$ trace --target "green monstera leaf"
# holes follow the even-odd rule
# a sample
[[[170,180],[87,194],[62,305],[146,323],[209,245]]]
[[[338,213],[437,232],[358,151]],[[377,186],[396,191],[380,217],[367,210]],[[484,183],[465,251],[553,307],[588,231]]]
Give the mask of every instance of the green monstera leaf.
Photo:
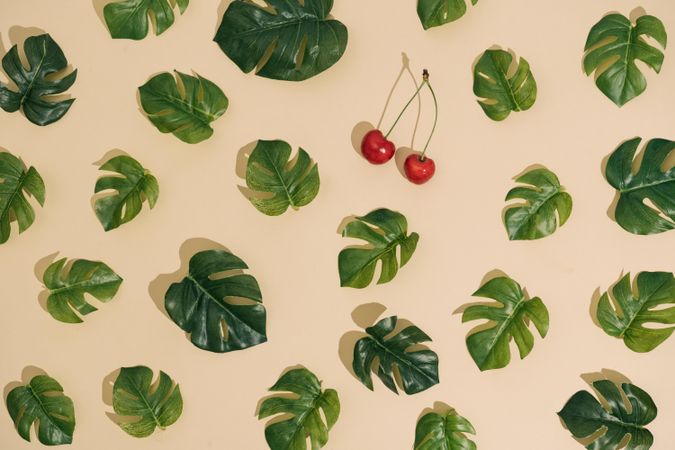
[[[630,280],[630,274],[626,274],[611,290],[613,303],[607,291],[600,298],[597,309],[597,318],[602,328],[607,334],[622,339],[628,348],[636,352],[649,352],[669,338],[675,329],[673,326],[665,328],[646,327],[645,324],[656,324],[675,325],[675,279],[672,273],[664,272],[641,272],[636,278],[637,290],[634,294]]]
[[[151,14],[154,20],[156,35],[160,35],[174,23],[175,17],[174,10],[177,5],[182,15],[189,5],[189,0],[123,0],[109,3],[104,7],[104,18],[112,38],[140,40],[147,36],[149,29],[149,18]]]
[[[661,233],[675,228],[675,167],[664,168],[667,159],[675,147],[675,142],[664,139],[653,139],[648,142],[639,170],[634,174],[632,170],[633,160],[642,139],[638,137],[622,143],[609,157],[605,172],[606,177],[610,185],[618,191],[619,198],[614,211],[614,215],[618,224],[626,230],[634,234],[644,235]],[[648,199],[658,210],[644,203]]]
[[[417,423],[415,435],[415,439],[414,450],[476,450],[476,444],[465,435],[468,434],[477,434],[471,423],[465,418],[459,415],[455,410],[451,409],[443,414],[435,412],[431,412],[423,416]]]
[[[40,175],[35,168],[31,167],[27,170],[20,159],[7,152],[0,152],[0,244],[4,243],[9,239],[11,232],[11,221],[16,220],[18,224],[18,230],[20,234],[33,224],[35,217],[35,212],[26,197],[25,193],[32,195],[42,207],[45,201],[45,185]]]
[[[269,391],[283,393],[266,399],[261,403],[258,419],[276,416],[273,420],[269,422],[265,430],[266,440],[271,450],[304,450],[308,448],[307,442],[309,438],[312,450],[317,450],[325,446],[328,441],[330,431],[337,421],[340,413],[340,404],[337,391],[330,389],[322,390],[321,383],[313,373],[304,368],[287,371]]]
[[[150,209],[154,208],[159,195],[159,186],[155,177],[131,156],[121,155],[112,158],[102,165],[99,170],[115,172],[120,175],[112,175],[103,177],[97,180],[95,187],[95,193],[110,191],[116,192],[96,199],[94,207],[97,216],[105,231],[110,231],[134,219],[140,212],[144,201],[148,202]]]
[[[341,287],[366,288],[373,279],[377,263],[381,260],[381,272],[377,283],[382,284],[391,281],[398,272],[399,266],[396,256],[397,247],[400,247],[400,267],[404,266],[411,258],[416,248],[420,236],[414,232],[408,235],[406,218],[401,213],[382,208],[373,211],[362,217],[357,217],[346,225],[342,233],[344,237],[363,239],[369,243],[367,247],[345,248],[339,253],[338,262]]]
[[[464,16],[467,10],[467,0],[418,0],[417,7],[417,12],[420,19],[425,30],[434,27],[440,26],[454,21]],[[471,5],[476,5],[479,0],[471,0]]]
[[[36,375],[27,385],[16,387],[9,392],[6,401],[8,410],[19,434],[25,441],[30,441],[30,431],[33,424],[37,422],[37,435],[40,442],[45,445],[58,445],[71,444],[76,423],[73,403],[71,399],[64,395],[62,386],[54,379],[46,375]]]
[[[165,307],[172,320],[182,329],[188,333],[193,344],[201,349],[221,353],[244,349],[267,341],[266,330],[266,311],[262,303],[262,295],[256,279],[250,275],[235,272],[249,268],[240,258],[224,250],[207,250],[196,254],[190,259],[188,275],[179,283],[172,284],[165,295]],[[229,271],[228,275],[220,278],[215,276]]]
[[[257,68],[257,75],[273,79],[293,81],[301,81],[312,77],[330,68],[341,58],[347,46],[348,36],[347,28],[339,21],[329,18],[329,14],[333,6],[333,0],[265,0],[267,9],[249,1],[235,0],[228,6],[214,40],[228,57],[244,72],[248,73]]]
[[[430,350],[410,350],[412,346],[431,341],[430,337],[417,327],[413,325],[408,326],[399,332],[391,335],[395,330],[398,320],[395,315],[381,320],[373,326],[366,328],[368,336],[360,339],[356,344],[354,350],[353,369],[358,378],[368,389],[373,390],[371,372],[375,358],[378,359],[377,375],[387,388],[398,394],[394,373],[394,366],[396,366],[400,375],[404,392],[409,395],[421,392],[439,383],[438,362],[438,357],[436,353]]]
[[[539,239],[553,234],[559,225],[564,225],[572,213],[572,198],[561,185],[556,175],[545,167],[531,170],[516,178],[516,182],[526,184],[511,189],[506,196],[506,201],[517,199],[523,200],[524,203],[511,205],[505,210],[504,221],[507,231],[510,240],[530,240]]]
[[[92,261],[76,258],[66,274],[64,268],[67,258],[62,258],[51,264],[44,273],[43,278],[44,284],[49,291],[49,295],[47,299],[47,311],[57,320],[68,323],[81,323],[82,320],[75,311],[82,315],[86,315],[98,310],[89,303],[85,300],[85,294],[91,295],[103,302],[108,302],[115,296],[123,280],[112,269],[102,262]]]
[[[585,45],[584,70],[588,76],[596,70],[596,84],[599,89],[618,106],[622,106],[645,91],[647,85],[645,77],[637,66],[635,61],[641,61],[659,74],[664,58],[663,52],[646,41],[643,36],[651,37],[665,49],[667,42],[667,35],[664,25],[658,18],[647,15],[638,18],[634,26],[628,18],[620,14],[609,14],[601,19],[590,31]]]
[[[220,88],[209,80],[198,75],[192,76],[176,71],[177,80],[171,73],[165,72],[153,77],[145,84],[139,88],[141,105],[148,118],[161,133],[171,133],[182,141],[191,144],[202,142],[212,136],[213,132],[210,124],[225,113],[229,105],[228,99]]]
[[[527,299],[520,285],[512,279],[504,276],[495,278],[487,282],[472,295],[496,300],[499,304],[483,304],[469,306],[463,313],[462,322],[485,319],[490,326],[480,325],[471,330],[466,340],[467,347],[472,357],[481,371],[503,368],[509,364],[511,358],[510,343],[513,338],[518,348],[521,359],[525,358],[531,351],[534,345],[534,338],[528,327],[528,321],[532,322],[543,339],[547,335],[549,324],[549,315],[546,307],[540,298]]]
[[[278,140],[270,141],[260,140],[249,156],[246,174],[246,182],[249,189],[256,191],[248,198],[258,210],[267,215],[276,216],[284,213],[289,206],[296,210],[310,203],[318,194],[320,183],[318,165],[313,162],[307,152],[300,147],[297,157],[293,162],[289,162],[292,149],[288,143]],[[255,193],[269,194],[266,196],[259,196]]]
[[[17,45],[14,45],[2,59],[2,65],[4,70],[18,88],[16,92],[0,83],[0,107],[8,112],[15,112],[22,108],[24,114],[29,121],[37,125],[44,126],[60,120],[69,110],[75,99],[53,100],[51,96],[65,93],[75,82],[77,75],[77,69],[64,76],[58,74],[68,68],[68,62],[62,50],[49,34],[29,37],[25,40],[23,47],[28,63],[28,68],[24,67],[20,58]]]
[[[475,65],[473,90],[475,95],[479,98],[478,102],[487,116],[493,120],[498,121],[506,119],[512,111],[525,111],[532,107],[536,100],[537,92],[537,85],[528,63],[522,56],[518,62],[516,71],[510,76],[510,67],[513,61],[513,57],[509,52],[502,50],[486,50]]]
[[[657,408],[650,396],[640,388],[630,383],[622,383],[621,388],[631,407],[630,413],[624,401],[622,394],[617,385],[608,380],[599,380],[592,383],[593,387],[598,394],[603,397],[608,406],[606,409],[589,391],[580,391],[573,395],[558,414],[574,437],[581,439],[587,439],[599,433],[601,429],[607,429],[585,446],[589,450],[617,450],[621,448],[625,450],[648,450],[653,444],[653,436],[646,426],[657,417]],[[621,446],[627,435],[631,436],[627,444]]]
[[[174,383],[166,373],[160,371],[158,382],[153,385],[153,373],[150,368],[143,366],[121,368],[118,376],[114,383],[112,401],[115,413],[124,417],[118,424],[120,428],[130,435],[139,438],[150,436],[157,427],[163,430],[177,421],[182,413],[183,403],[179,385]]]

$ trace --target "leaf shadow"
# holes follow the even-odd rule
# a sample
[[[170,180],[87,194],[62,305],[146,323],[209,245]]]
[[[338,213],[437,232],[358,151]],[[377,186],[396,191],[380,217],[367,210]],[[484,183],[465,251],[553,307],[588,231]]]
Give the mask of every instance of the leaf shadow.
[[[111,159],[118,156],[130,156],[128,153],[120,149],[116,148],[108,151],[98,160],[91,164],[99,168]],[[90,206],[92,211],[96,212],[95,206],[97,201],[102,198],[106,197],[110,195],[110,190],[105,190],[92,195],[90,202]],[[112,176],[116,176],[109,173],[107,174],[101,174],[97,180],[102,178]]]
[[[338,349],[338,356],[343,365],[352,376],[360,382],[359,378],[355,373],[352,365],[354,348],[358,340],[369,335],[363,331],[349,331],[342,336],[339,342]],[[357,326],[363,329],[367,328],[375,324],[377,320],[387,309],[382,303],[373,302],[357,306],[351,314],[352,319]]]
[[[236,186],[242,194],[247,200],[258,199],[265,199],[274,197],[274,192],[263,192],[255,191],[247,187],[245,183],[248,165],[248,161],[252,152],[258,144],[259,140],[254,140],[238,150],[235,167],[235,172],[236,176],[243,180],[244,184]],[[298,152],[296,152],[289,162],[289,168],[296,163],[298,155]]]
[[[451,315],[456,315],[461,314],[467,309],[472,306],[477,305],[494,305],[499,303],[497,302],[486,299],[485,300],[473,302],[466,303],[462,305],[453,311]],[[485,274],[482,279],[480,283],[479,287],[481,287],[491,280],[502,277],[508,277],[508,275],[503,271],[499,269],[493,269]]]
[[[602,296],[601,289],[599,286],[592,295],[590,304],[589,313],[593,323],[598,327],[602,328],[597,315],[599,302]]]
[[[455,408],[443,402],[439,401],[435,401],[432,407],[427,407],[421,411],[417,418],[418,423],[420,419],[426,415],[431,413],[435,413],[441,415],[445,415],[452,411],[456,411]]]
[[[102,382],[102,400],[105,405],[111,408],[113,407],[113,391],[114,385],[122,369],[118,368],[107,375]],[[121,424],[136,422],[142,418],[139,416],[129,416],[119,415],[114,412],[106,411],[105,414],[111,422],[118,426]]]
[[[101,23],[107,31],[107,25],[105,21],[104,12],[104,7],[108,4],[112,2],[111,0],[92,0],[92,6],[96,13]]]
[[[54,262],[57,256],[61,252],[57,251],[44,257],[39,260],[34,267],[34,274],[37,280],[41,283],[43,283],[43,279],[44,273],[49,266]],[[40,306],[45,312],[49,313],[47,306],[47,300],[51,292],[43,285],[44,289],[42,289],[38,296],[38,302]]]
[[[516,175],[511,178],[516,184],[516,186],[529,186],[525,183],[518,183],[516,180],[527,173],[533,170],[543,169],[547,169],[547,167],[539,163],[535,163],[528,166]],[[506,222],[505,217],[508,210],[514,207],[525,206],[528,204],[523,201],[514,201],[516,202],[507,203],[501,211],[501,215],[502,223]]]
[[[635,8],[629,13],[629,18],[632,22],[636,22],[638,18],[647,14],[647,13],[644,7],[639,6]]]
[[[32,379],[36,376],[41,375],[47,375],[46,371],[36,366],[29,365],[22,370],[21,377],[20,381],[13,381],[9,383],[4,387],[3,394],[3,398],[5,403],[7,402],[7,398],[10,392],[14,389],[18,387],[28,385]]]
[[[593,385],[594,382],[604,380],[609,380],[620,388],[625,383],[632,383],[630,379],[620,372],[610,369],[604,368],[597,372],[593,372],[585,373],[580,375],[583,381],[587,383],[592,390],[594,391],[597,398],[605,409],[609,410],[609,405],[604,397],[597,391]],[[624,401],[624,404],[629,412],[632,410],[632,406],[621,388],[619,390]]]
[[[225,12],[229,6],[232,2],[231,0],[221,0],[217,9],[217,16],[216,25],[213,34],[214,38],[217,33],[221,25]]]
[[[258,401],[255,409],[254,416],[256,417],[259,415],[260,409],[263,403],[268,399],[276,397],[285,398],[299,398],[296,394],[289,392],[275,392],[267,391],[271,393],[263,397]],[[288,419],[290,415],[286,412],[285,414],[272,416],[271,420],[266,423],[266,427],[278,422],[283,421]],[[300,369],[306,369],[306,367],[300,364],[295,365],[284,368],[276,380],[279,379],[289,372],[293,370]]]

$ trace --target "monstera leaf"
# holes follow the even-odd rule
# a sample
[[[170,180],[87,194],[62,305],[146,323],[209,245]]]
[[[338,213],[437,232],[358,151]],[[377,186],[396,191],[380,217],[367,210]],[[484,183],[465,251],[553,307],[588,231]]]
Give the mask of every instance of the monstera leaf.
[[[35,218],[34,210],[28,201],[24,192],[33,196],[42,207],[45,200],[45,186],[41,177],[35,168],[31,167],[26,171],[24,165],[20,159],[7,152],[0,152],[0,244],[4,243],[9,239],[11,232],[11,222],[16,218],[19,234],[31,226]]]
[[[28,68],[24,67],[20,58],[17,45],[13,46],[2,60],[3,69],[16,85],[18,89],[16,93],[0,83],[0,107],[8,112],[14,112],[22,108],[25,116],[30,122],[41,126],[48,125],[61,119],[68,111],[75,99],[56,101],[51,96],[65,93],[75,82],[77,75],[77,69],[64,77],[58,74],[67,68],[68,62],[62,50],[49,34],[29,37],[24,41],[24,50],[28,63]]]
[[[240,258],[224,250],[206,250],[198,253],[191,258],[189,265],[189,273],[183,281],[171,285],[165,296],[165,307],[172,320],[190,335],[192,343],[201,349],[221,353],[243,349],[266,342],[266,312],[262,302],[262,295],[254,276],[233,272],[249,268]],[[224,276],[215,276],[225,272],[231,272]]]
[[[67,259],[63,258],[49,265],[43,276],[43,282],[50,292],[47,301],[47,311],[57,320],[68,323],[79,323],[83,321],[74,311],[78,311],[83,316],[98,310],[85,300],[85,294],[91,295],[103,302],[111,300],[117,292],[123,280],[109,267],[105,263],[80,259],[75,260],[68,272],[64,274],[64,268]]]
[[[115,413],[125,417],[118,424],[123,430],[132,436],[139,438],[151,435],[157,427],[163,430],[177,421],[182,412],[183,402],[179,386],[164,372],[160,371],[158,382],[153,387],[153,373],[150,368],[143,366],[121,368],[118,376],[114,383],[112,401]]]
[[[103,10],[105,21],[112,38],[140,40],[147,36],[149,29],[149,15],[153,15],[156,35],[160,35],[174,23],[174,8],[178,6],[180,13],[184,13],[188,6],[190,0],[124,0],[112,2],[106,5]]]
[[[377,262],[381,260],[381,272],[377,283],[382,284],[391,281],[395,276],[399,267],[396,257],[397,249],[400,245],[400,266],[404,266],[411,258],[416,248],[419,238],[417,233],[407,234],[407,220],[402,214],[386,209],[377,209],[362,217],[357,217],[346,225],[342,233],[344,237],[356,238],[366,240],[370,245],[366,247],[346,248],[340,252],[338,261],[341,286],[357,288],[364,288],[370,284],[373,278]]]
[[[414,450],[476,450],[476,444],[467,437],[465,433],[472,434],[476,434],[476,431],[470,422],[452,409],[443,414],[431,412],[423,416],[417,423],[415,435],[415,439]]]
[[[483,324],[471,330],[466,340],[468,350],[481,371],[502,368],[508,365],[510,361],[510,341],[514,340],[518,348],[521,359],[525,358],[531,351],[534,345],[534,338],[528,327],[528,321],[532,321],[542,338],[547,335],[549,323],[549,316],[548,311],[541,299],[537,297],[530,299],[526,299],[525,294],[518,283],[507,277],[498,277],[487,282],[472,295],[496,300],[498,304],[485,304],[469,306],[463,313],[462,322],[484,319],[491,325],[487,329]]]
[[[56,445],[71,444],[75,427],[75,418],[73,402],[70,398],[64,395],[62,386],[54,379],[46,375],[39,375],[32,378],[28,385],[16,387],[9,392],[6,400],[9,413],[20,436],[27,441],[30,441],[30,431],[33,424],[37,422],[37,435],[40,442],[45,445]]]
[[[522,56],[518,62],[516,72],[511,77],[509,69],[513,61],[513,57],[509,52],[502,50],[486,50],[475,65],[473,90],[475,95],[479,98],[478,102],[487,116],[493,120],[498,121],[506,119],[512,111],[524,111],[529,109],[535,102],[537,94],[537,86],[528,62]]]
[[[466,13],[467,7],[466,0],[418,0],[417,7],[417,12],[420,19],[425,30],[434,27],[440,26],[454,21],[460,18]],[[479,0],[471,0],[471,5],[476,5]]]
[[[613,305],[607,292],[601,296],[597,309],[597,317],[601,326],[606,333],[612,336],[623,339],[627,347],[636,352],[650,352],[672,335],[675,327],[661,328],[645,327],[645,324],[658,324],[675,325],[675,280],[672,273],[662,272],[642,272],[637,277],[637,291],[634,295],[631,287],[630,274],[625,275],[611,290],[615,305]]]
[[[114,229],[134,219],[141,211],[143,202],[147,200],[150,208],[154,208],[159,195],[159,186],[155,177],[134,159],[125,155],[121,155],[112,158],[101,166],[99,170],[115,172],[122,176],[113,175],[100,178],[95,184],[95,193],[110,191],[115,191],[115,193],[98,198],[95,202],[95,212],[105,231]]]
[[[300,148],[296,159],[293,163],[289,162],[292,149],[288,143],[279,140],[271,141],[260,140],[249,157],[246,174],[246,182],[249,189],[262,193],[272,194],[269,196],[258,197],[254,194],[249,199],[256,208],[265,214],[272,216],[283,214],[289,206],[296,210],[310,203],[318,193],[320,185],[318,168],[304,149]]]
[[[155,76],[139,88],[141,105],[148,118],[161,133],[171,133],[183,142],[194,144],[201,142],[209,138],[214,133],[210,124],[224,114],[228,107],[229,101],[221,89],[211,81],[198,75],[192,76],[176,71],[180,86],[172,74],[165,72]]]
[[[607,409],[590,393],[586,391],[579,391],[570,398],[564,407],[558,414],[574,437],[581,439],[586,439],[598,434],[602,428],[607,430],[594,439],[585,447],[589,450],[648,450],[653,442],[653,435],[645,427],[657,417],[657,408],[650,396],[640,388],[630,383],[623,383],[620,387],[631,406],[630,413],[626,405],[618,386],[609,380],[600,380],[592,383],[593,387],[608,405]],[[621,445],[628,434],[631,438],[625,446]]]
[[[628,18],[620,14],[609,14],[601,19],[590,31],[585,45],[584,70],[588,76],[596,70],[596,84],[601,91],[617,105],[621,106],[641,94],[646,88],[647,84],[644,76],[636,65],[636,61],[640,60],[659,74],[664,58],[663,52],[646,41],[643,36],[651,37],[665,49],[667,42],[667,35],[664,25],[658,18],[647,15],[638,18],[634,26]]]
[[[292,81],[300,81],[313,77],[334,65],[342,56],[347,46],[348,34],[346,27],[339,21],[327,18],[333,6],[333,0],[264,0],[268,7],[264,8],[252,2],[241,0],[235,0],[228,6],[214,40],[231,60],[246,74],[257,68],[257,75],[268,78]]]
[[[505,200],[522,199],[524,203],[510,206],[506,209],[504,218],[509,240],[531,240],[543,238],[555,232],[558,221],[561,227],[570,216],[572,209],[572,198],[564,189],[554,173],[544,168],[530,170],[517,178],[516,182],[528,185],[515,187],[508,192]]]
[[[283,394],[265,399],[261,405],[258,418],[262,419],[273,416],[277,416],[267,426],[265,430],[266,440],[271,450],[306,450],[309,438],[312,450],[317,450],[325,446],[328,441],[328,433],[338,420],[340,409],[338,394],[334,389],[321,390],[321,383],[313,373],[304,368],[292,370],[284,374],[269,391],[282,393]]]
[[[356,344],[354,350],[353,368],[355,373],[360,380],[368,389],[373,390],[371,372],[375,358],[378,359],[377,375],[387,388],[394,392],[398,393],[394,376],[394,366],[398,367],[405,394],[415,394],[423,391],[439,383],[438,364],[438,358],[436,353],[430,350],[411,350],[410,347],[426,342],[432,339],[416,326],[410,325],[394,335],[388,336],[395,330],[398,320],[395,315],[381,320],[376,324],[366,329],[368,336],[360,339]]]
[[[675,228],[675,168],[671,166],[664,171],[664,165],[668,157],[675,148],[675,142],[663,139],[653,139],[648,143],[642,159],[640,168],[634,175],[632,171],[633,159],[640,143],[642,138],[635,138],[620,145],[609,157],[605,173],[608,181],[619,193],[619,198],[614,213],[617,223],[626,230],[634,234],[643,235],[660,233]],[[649,200],[658,210],[644,203],[645,199]]]

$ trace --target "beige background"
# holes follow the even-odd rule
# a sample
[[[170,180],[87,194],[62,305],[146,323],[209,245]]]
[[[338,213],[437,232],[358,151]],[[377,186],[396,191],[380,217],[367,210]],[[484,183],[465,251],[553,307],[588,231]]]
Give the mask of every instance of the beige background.
[[[0,4],[0,37],[5,49],[42,29],[52,34],[80,75],[71,92],[78,99],[64,120],[42,129],[32,125],[20,114],[0,113],[1,145],[41,171],[47,187],[47,201],[32,227],[20,236],[15,234],[0,250],[2,313],[0,317],[0,383],[4,386],[34,373],[36,366],[60,381],[76,404],[77,424],[73,449],[265,449],[264,424],[254,417],[258,401],[286,367],[303,364],[341,394],[342,414],[326,448],[342,450],[395,450],[412,448],[415,423],[421,411],[439,401],[451,405],[475,424],[479,449],[571,450],[580,448],[554,415],[574,392],[588,387],[579,375],[607,368],[618,371],[654,396],[660,415],[650,428],[656,436],[655,450],[675,447],[675,393],[672,382],[675,365],[675,338],[646,355],[635,354],[593,324],[588,310],[595,291],[612,285],[624,271],[675,270],[672,255],[675,232],[645,237],[631,235],[607,218],[614,193],[601,174],[601,162],[619,143],[633,136],[674,138],[675,56],[668,50],[661,75],[648,73],[648,91],[619,110],[581,72],[582,50],[589,28],[608,11],[632,12],[635,1],[483,0],[458,22],[424,33],[416,16],[414,1],[337,0],[333,13],[349,27],[350,41],[346,54],[335,67],[310,81],[294,84],[245,75],[211,42],[227,1],[197,0],[166,34],[139,42],[111,39],[97,13],[104,1],[3,0]],[[268,314],[269,343],[240,352],[220,355],[197,350],[159,309],[168,283],[183,276],[186,261],[196,250],[212,246],[204,238],[219,242],[244,259],[261,285]],[[394,165],[372,167],[354,152],[352,134],[360,139],[364,121],[376,123],[401,66],[401,53],[406,52],[415,75],[428,67],[442,107],[439,131],[428,154],[437,161],[437,175],[422,188],[406,182]],[[339,357],[339,343],[350,344],[359,328],[351,316],[357,306],[374,302],[423,328],[435,341],[429,345],[440,355],[441,384],[417,396],[394,396],[377,381],[375,393],[367,390],[350,374]],[[505,369],[481,374],[465,349],[464,338],[469,329],[453,311],[471,299],[486,273],[502,269],[544,300],[551,313],[550,333],[523,362],[517,358]],[[339,288],[336,255],[349,242],[335,233],[343,218],[383,206],[403,212],[421,237],[417,253],[391,284],[361,290]],[[320,165],[321,193],[310,206],[274,219],[255,210],[236,188],[242,183],[235,169],[243,147],[260,138],[280,138],[308,150]],[[194,147],[159,133],[139,111],[135,90],[154,73],[173,69],[197,72],[219,84],[229,97],[232,107],[216,124],[213,138]],[[112,424],[101,386],[116,368],[140,364],[164,370],[180,383],[185,402],[183,416],[171,429],[137,441]],[[40,307],[41,272],[55,255],[105,261],[125,279],[117,298],[77,326],[56,322]],[[500,216],[513,177],[535,162],[554,170],[575,199],[571,221],[552,236],[536,242],[508,242]],[[99,159],[115,148],[130,153],[158,177],[162,190],[157,206],[122,228],[104,234],[90,205]],[[496,124],[485,116],[473,97],[471,65],[483,50],[495,44],[513,49],[529,61],[540,89],[534,108]],[[19,439],[4,408],[0,413],[0,448],[10,450],[37,447]],[[671,0],[647,0],[642,4],[675,34],[675,7]],[[403,74],[383,124],[387,127],[413,88],[409,73]],[[409,147],[414,111],[392,136],[399,145]],[[425,139],[432,113],[426,98],[417,145]]]

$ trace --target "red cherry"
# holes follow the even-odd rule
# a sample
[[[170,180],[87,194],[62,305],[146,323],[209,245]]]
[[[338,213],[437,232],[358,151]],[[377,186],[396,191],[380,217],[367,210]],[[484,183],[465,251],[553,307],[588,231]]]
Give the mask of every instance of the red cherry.
[[[361,151],[366,160],[373,164],[382,164],[387,162],[394,156],[396,149],[395,145],[384,137],[382,131],[375,129],[368,132],[364,137],[361,144]]]
[[[421,157],[416,154],[411,154],[406,159],[404,165],[405,174],[410,182],[420,185],[425,183],[432,178],[435,172],[435,163],[430,157]]]

